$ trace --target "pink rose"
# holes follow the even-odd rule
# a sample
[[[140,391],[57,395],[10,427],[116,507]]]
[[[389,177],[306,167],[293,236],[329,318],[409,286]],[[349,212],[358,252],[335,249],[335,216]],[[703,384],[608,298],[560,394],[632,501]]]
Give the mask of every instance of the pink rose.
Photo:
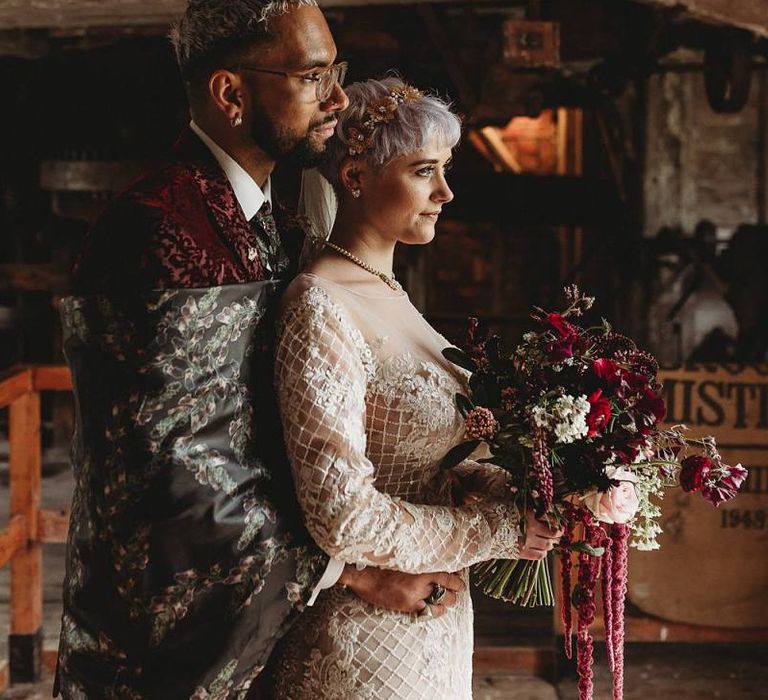
[[[613,486],[606,492],[594,491],[583,498],[584,504],[592,513],[598,521],[610,524],[625,524],[633,518],[640,505],[635,486],[636,478],[632,472],[621,467],[606,467],[606,475],[612,480],[620,482],[618,486]]]

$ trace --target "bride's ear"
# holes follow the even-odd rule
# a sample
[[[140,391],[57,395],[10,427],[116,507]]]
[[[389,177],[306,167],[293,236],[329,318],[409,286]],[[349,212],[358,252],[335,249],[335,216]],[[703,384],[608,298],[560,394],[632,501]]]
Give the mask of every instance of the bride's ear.
[[[341,163],[339,171],[339,180],[341,184],[346,191],[351,193],[362,190],[365,170],[366,170],[366,165],[358,160],[351,158],[347,158]]]

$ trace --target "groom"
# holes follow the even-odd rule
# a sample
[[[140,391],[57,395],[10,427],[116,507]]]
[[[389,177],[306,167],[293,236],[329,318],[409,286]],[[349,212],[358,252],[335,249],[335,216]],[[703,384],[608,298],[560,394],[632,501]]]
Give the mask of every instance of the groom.
[[[336,63],[336,49],[324,17],[312,0],[192,0],[172,35],[193,118],[165,163],[113,201],[91,232],[73,276],[76,295],[62,302],[65,349],[73,374],[78,414],[72,457],[76,480],[68,545],[57,688],[66,699],[234,700],[245,697],[290,621],[324,588],[344,584],[372,605],[417,613],[438,583],[449,591],[434,613],[440,615],[463,586],[459,578],[447,573],[413,576],[370,568],[359,571],[331,560],[313,544],[304,529],[292,489],[271,389],[271,314],[276,293],[294,271],[302,243],[302,229],[271,197],[270,174],[277,160],[310,167],[318,162],[347,99],[340,86],[346,66]]]

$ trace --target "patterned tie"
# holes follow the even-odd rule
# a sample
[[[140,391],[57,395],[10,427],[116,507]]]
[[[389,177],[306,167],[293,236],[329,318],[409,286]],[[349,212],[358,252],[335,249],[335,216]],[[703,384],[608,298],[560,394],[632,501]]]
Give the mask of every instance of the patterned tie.
[[[258,254],[266,269],[276,277],[288,267],[289,260],[282,246],[275,222],[270,203],[266,200],[259,210],[250,221],[251,227],[255,235],[256,247],[249,250],[249,257],[252,261]]]

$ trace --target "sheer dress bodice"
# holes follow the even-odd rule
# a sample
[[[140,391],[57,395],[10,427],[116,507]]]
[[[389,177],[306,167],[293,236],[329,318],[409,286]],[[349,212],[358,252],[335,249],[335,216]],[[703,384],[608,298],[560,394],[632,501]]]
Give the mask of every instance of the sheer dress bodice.
[[[287,289],[276,355],[276,381],[287,447],[297,491],[309,531],[322,548],[343,562],[419,573],[463,570],[474,563],[496,557],[515,557],[519,533],[513,508],[490,495],[465,506],[454,506],[439,464],[448,450],[464,439],[464,426],[453,399],[457,391],[466,391],[466,377],[441,356],[447,341],[430,327],[404,294],[364,291],[310,274],[302,274]],[[432,619],[374,609],[338,586],[321,596],[316,605],[301,616],[282,646],[274,680],[278,698],[467,698],[471,697],[472,612],[468,591],[442,618]],[[458,470],[487,472],[491,483],[495,467],[467,461]]]

